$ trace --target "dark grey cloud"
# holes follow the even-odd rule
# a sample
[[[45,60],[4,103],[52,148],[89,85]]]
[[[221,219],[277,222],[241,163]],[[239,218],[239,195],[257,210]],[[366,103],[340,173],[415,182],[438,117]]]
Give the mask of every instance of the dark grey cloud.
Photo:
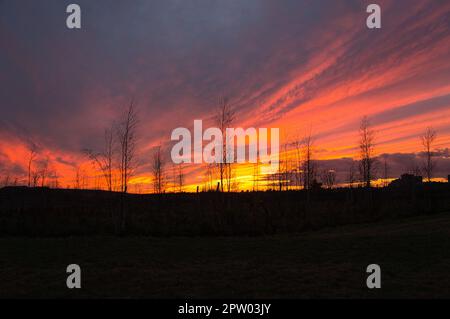
[[[162,113],[176,113],[181,109],[185,113],[203,115],[211,111],[219,94],[228,94],[237,101],[241,110],[254,110],[255,105],[279,86],[292,67],[306,62],[314,52],[313,48],[302,48],[311,32],[319,27],[338,10],[361,10],[355,1],[337,5],[332,1],[285,1],[281,4],[261,0],[241,1],[236,0],[222,1],[143,1],[76,1],[82,8],[82,29],[74,31],[65,27],[65,7],[72,2],[51,0],[35,1],[28,0],[12,1],[0,2],[1,92],[2,121],[18,134],[32,135],[50,145],[74,151],[83,146],[100,142],[99,133],[133,96],[140,102],[142,117],[155,130],[146,130],[147,134],[159,135],[158,120]],[[262,96],[247,97],[250,92],[257,91],[263,84],[267,87]],[[175,116],[170,124],[176,126],[186,119]]]

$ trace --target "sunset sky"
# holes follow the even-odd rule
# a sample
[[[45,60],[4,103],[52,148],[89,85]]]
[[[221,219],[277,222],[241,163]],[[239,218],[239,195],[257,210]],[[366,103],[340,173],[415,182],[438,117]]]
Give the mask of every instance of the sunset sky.
[[[304,1],[226,0],[110,1],[0,0],[0,184],[5,175],[25,180],[29,144],[34,142],[39,148],[39,161],[48,157],[63,187],[73,185],[76,167],[81,166],[92,175],[92,166],[80,150],[86,148],[101,149],[104,133],[134,98],[139,114],[139,166],[133,183],[142,183],[143,189],[150,189],[151,154],[155,146],[161,144],[170,152],[170,133],[177,127],[192,127],[194,119],[201,119],[210,124],[220,95],[228,96],[236,110],[235,127],[280,127],[282,142],[300,137],[310,130],[314,138],[315,154],[324,167],[344,172],[349,159],[358,157],[358,129],[361,118],[367,114],[377,133],[377,155],[388,154],[392,178],[410,169],[421,158],[416,153],[422,151],[419,137],[429,125],[439,133],[434,146],[439,156],[436,177],[448,176],[450,170],[450,1],[426,0],[393,1],[331,0]],[[374,1],[382,7],[382,29],[370,31],[366,26],[366,6]],[[66,29],[66,5],[78,2],[82,11],[82,30]],[[198,185],[204,181],[204,167],[192,165],[186,168],[187,184]],[[248,171],[242,169],[243,185]]]

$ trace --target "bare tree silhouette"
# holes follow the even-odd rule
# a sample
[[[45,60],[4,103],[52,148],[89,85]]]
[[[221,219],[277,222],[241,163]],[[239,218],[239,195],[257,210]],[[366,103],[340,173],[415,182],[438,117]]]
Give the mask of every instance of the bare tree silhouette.
[[[120,191],[122,195],[120,198],[120,207],[117,227],[116,232],[121,235],[125,230],[127,226],[127,220],[128,216],[125,205],[125,195],[128,191],[128,186],[130,179],[134,174],[137,166],[136,152],[138,119],[134,104],[134,100],[132,100],[129,105],[122,118],[119,122],[116,128],[119,147],[119,162],[120,184]]]
[[[74,168],[75,172],[74,187],[76,189],[85,189],[86,187],[86,173],[84,169],[79,165],[76,165]]]
[[[31,173],[31,178],[32,184],[31,182],[32,187],[37,187],[39,183],[40,177],[40,172],[37,170],[33,170]]]
[[[301,184],[302,161],[302,140],[298,138],[295,138],[292,144],[294,148],[295,152],[295,164],[294,173],[295,185],[297,189],[300,188]]]
[[[207,165],[206,163],[206,176],[205,174],[206,189],[207,191],[211,191],[214,190],[215,185],[213,185],[214,181],[214,166],[215,164],[208,163]]]
[[[184,180],[185,178],[182,164],[178,164],[177,167],[177,177],[178,191],[179,193],[183,192]]]
[[[162,154],[161,146],[157,146],[153,155],[152,169],[153,181],[154,191],[157,195],[158,194],[164,193],[165,189],[165,178],[164,173],[165,163],[164,158]]]
[[[223,135],[222,144],[222,161],[218,165],[220,181],[220,189],[223,193],[224,189],[224,179],[227,179],[228,191],[231,186],[232,169],[231,164],[232,160],[226,155],[230,153],[227,149],[227,138],[229,138],[226,134],[226,128],[231,125],[235,118],[235,113],[232,109],[230,104],[228,98],[224,97],[218,97],[218,104],[217,113],[215,117],[216,124],[217,124]]]
[[[41,164],[40,176],[41,182],[41,187],[47,186],[46,185],[46,183],[49,171],[49,156],[47,155],[43,162]]]
[[[284,189],[284,190],[288,191],[289,190],[290,178],[290,162],[288,150],[289,144],[290,143],[286,142],[283,145],[282,159],[280,162],[280,178],[279,182],[280,190]]]
[[[100,169],[105,180],[108,190],[112,192],[113,186],[113,169],[114,147],[114,139],[113,128],[109,129],[106,129],[104,135],[104,148],[102,152],[96,153],[89,149],[85,149],[84,152],[89,158],[93,163],[96,166]]]
[[[51,187],[55,188],[59,188],[60,184],[59,183],[59,177],[58,173],[55,168],[55,171],[54,169],[51,175],[52,183]]]
[[[364,116],[361,121],[359,132],[360,136],[359,146],[360,150],[360,171],[362,180],[367,188],[371,188],[371,182],[374,177],[375,161],[374,152],[375,154],[375,133],[371,126],[371,125],[367,116]]]
[[[333,188],[336,183],[336,174],[335,170],[327,169],[325,169],[322,173],[322,181],[326,188],[331,189]]]
[[[28,187],[31,187],[32,183],[32,167],[33,163],[37,156],[37,149],[34,143],[32,143],[29,154],[28,161]]]
[[[303,184],[305,190],[310,190],[314,182],[316,174],[316,166],[313,160],[313,151],[314,153],[313,146],[314,148],[311,132],[310,130],[309,132],[305,137],[302,142],[303,156],[303,165],[302,169],[303,171]]]
[[[233,170],[233,164],[232,160],[228,157],[227,156],[227,161],[224,167],[225,169],[225,174],[226,188],[227,192],[230,192],[232,190],[233,186],[233,178],[235,178],[235,174]]]
[[[136,132],[138,124],[138,120],[133,101],[132,101],[129,106],[117,128],[118,141],[120,145],[120,162],[119,167],[121,192],[127,193],[129,181],[133,174],[136,168],[136,147],[137,139]]]
[[[425,160],[423,164],[423,169],[426,176],[427,177],[427,181],[430,182],[433,175],[433,171],[435,167],[435,163],[433,159],[434,154],[433,154],[432,150],[433,144],[436,138],[437,134],[435,130],[431,127],[428,127],[424,133],[421,137],[421,141],[424,148],[425,156]]]
[[[383,157],[383,185],[384,187],[388,186],[389,182],[388,183],[389,170],[389,166],[387,160],[387,154],[384,154]]]

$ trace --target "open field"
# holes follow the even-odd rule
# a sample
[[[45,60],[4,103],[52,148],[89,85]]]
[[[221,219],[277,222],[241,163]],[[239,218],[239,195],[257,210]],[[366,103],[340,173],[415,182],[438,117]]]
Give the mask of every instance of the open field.
[[[288,236],[191,238],[185,237],[162,238],[142,237],[78,237],[56,238],[0,238],[0,297],[75,297],[147,297],[151,298],[174,297],[212,298],[217,297],[283,298],[300,297],[389,297],[450,297],[450,214],[429,215],[373,224],[353,225]],[[66,266],[72,263],[78,263],[82,269],[82,289],[70,290],[66,288]],[[382,288],[377,290],[366,289],[366,266],[372,263],[380,264],[382,271]]]

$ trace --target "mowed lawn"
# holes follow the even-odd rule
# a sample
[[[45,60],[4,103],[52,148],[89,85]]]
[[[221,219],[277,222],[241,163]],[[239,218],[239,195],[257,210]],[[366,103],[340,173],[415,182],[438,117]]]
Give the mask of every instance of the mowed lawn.
[[[442,214],[367,225],[355,225],[289,236],[242,238],[122,238],[106,237],[33,239],[29,238],[0,238],[0,297],[52,298],[57,297],[82,298],[90,297],[149,298],[221,298],[296,298],[399,297],[403,298],[424,297],[450,297],[450,214]],[[380,264],[382,271],[382,289],[369,290],[366,286],[366,266],[373,263]],[[66,289],[66,266],[74,262],[82,267],[82,289]]]

